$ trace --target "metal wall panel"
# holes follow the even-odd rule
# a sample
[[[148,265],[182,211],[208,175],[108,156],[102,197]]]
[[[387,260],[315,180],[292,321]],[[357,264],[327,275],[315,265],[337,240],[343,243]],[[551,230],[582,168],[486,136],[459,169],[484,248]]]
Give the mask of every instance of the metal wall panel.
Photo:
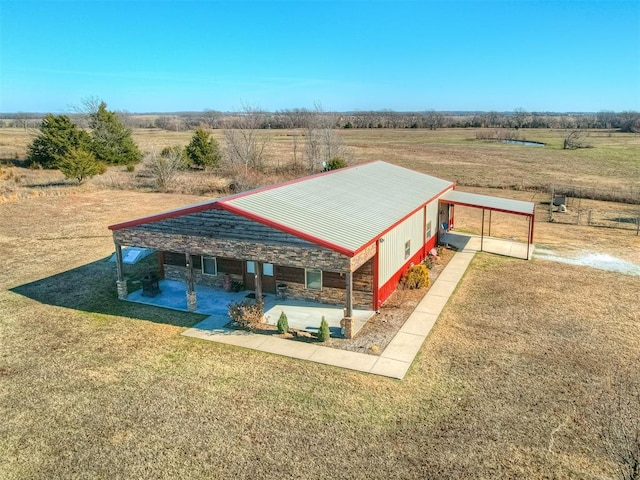
[[[430,238],[437,234],[438,232],[439,213],[438,208],[438,201],[437,199],[427,204],[426,209],[426,222],[431,221],[431,237],[425,238],[425,243]]]
[[[424,209],[421,209],[391,230],[380,239],[378,260],[379,262],[379,285],[383,285],[387,281],[412,257],[423,247],[424,243]],[[405,245],[408,240],[410,241],[410,252],[407,258],[405,254]]]

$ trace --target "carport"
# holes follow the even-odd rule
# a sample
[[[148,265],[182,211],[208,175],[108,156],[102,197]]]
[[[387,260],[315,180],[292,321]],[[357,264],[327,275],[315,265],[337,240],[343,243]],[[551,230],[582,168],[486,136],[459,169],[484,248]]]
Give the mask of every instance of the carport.
[[[530,247],[533,243],[535,215],[535,204],[530,202],[459,191],[455,190],[451,190],[438,199],[441,203],[482,209],[482,223],[480,239],[480,251],[483,251],[485,236],[485,211],[489,211],[488,236],[491,236],[491,214],[493,211],[523,216],[526,216],[528,220],[528,227],[526,255],[525,259],[530,259]]]

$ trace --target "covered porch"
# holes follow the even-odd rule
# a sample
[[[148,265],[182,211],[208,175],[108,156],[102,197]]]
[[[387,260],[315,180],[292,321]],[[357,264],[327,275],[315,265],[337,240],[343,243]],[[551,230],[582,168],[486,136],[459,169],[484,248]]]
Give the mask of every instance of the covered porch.
[[[126,295],[125,300],[133,302],[184,311],[192,311],[210,316],[203,323],[207,330],[222,329],[231,320],[228,316],[228,305],[233,302],[239,302],[255,297],[255,291],[246,290],[238,292],[227,292],[221,289],[198,284],[194,285],[194,290],[197,297],[197,303],[194,310],[189,308],[187,297],[187,283],[164,279],[159,281],[160,293],[154,296],[144,296],[142,288]],[[279,317],[282,312],[286,314],[290,328],[314,332],[318,330],[322,317],[328,322],[332,336],[341,337],[341,321],[344,317],[344,308],[338,305],[331,305],[314,302],[280,298],[272,294],[263,294],[264,310],[264,322],[269,325],[276,325]],[[371,310],[354,309],[352,315],[354,336],[375,313]]]

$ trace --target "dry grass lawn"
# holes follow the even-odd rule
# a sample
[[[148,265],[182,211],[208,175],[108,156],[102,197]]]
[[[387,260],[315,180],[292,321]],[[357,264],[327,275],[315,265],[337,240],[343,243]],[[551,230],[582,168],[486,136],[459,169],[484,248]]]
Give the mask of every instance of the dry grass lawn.
[[[479,140],[478,136],[492,135],[492,129],[459,128],[430,131],[421,129],[357,129],[335,130],[348,152],[349,160],[354,163],[375,160],[384,160],[466,185],[517,188],[545,188],[550,184],[609,189],[620,189],[637,199],[640,195],[640,164],[637,160],[640,150],[640,135],[596,130],[590,131],[585,139],[593,148],[574,150],[562,150],[562,143],[569,131],[546,129],[521,129],[518,135],[529,140],[547,143],[546,147],[531,147]],[[278,171],[293,162],[294,134],[298,143],[298,162],[302,163],[304,131],[268,130],[260,133],[269,140],[265,157],[268,164]],[[170,145],[187,145],[192,135],[192,131],[174,132],[156,129],[135,129],[132,136],[143,151],[159,151]],[[0,131],[0,161],[26,157],[27,146],[37,131],[3,127]],[[92,181],[108,188],[122,188],[132,181],[132,175],[122,174],[124,167],[110,168],[110,173]],[[218,181],[210,185],[196,174],[187,181],[179,180],[173,188],[176,193],[186,192],[186,183],[196,184],[192,193],[207,194],[220,186]],[[284,173],[280,178],[272,175],[260,181],[270,183],[289,178]],[[212,135],[224,146],[222,130],[213,130]],[[31,178],[24,178],[21,185],[32,183]],[[0,181],[0,197],[3,189]]]
[[[637,380],[640,357],[639,278],[539,260],[529,262],[479,254],[402,382],[179,336],[182,331],[201,317],[116,301],[114,266],[102,260],[114,250],[106,225],[197,201],[195,197],[114,191],[90,191],[62,197],[25,199],[0,205],[0,401],[0,479],[102,478],[117,479],[142,478],[457,478],[609,478],[615,470],[599,438],[604,417],[601,396],[611,375],[622,370]],[[609,232],[586,227],[568,234],[566,226],[538,224],[540,238],[571,237],[575,244],[607,243]]]

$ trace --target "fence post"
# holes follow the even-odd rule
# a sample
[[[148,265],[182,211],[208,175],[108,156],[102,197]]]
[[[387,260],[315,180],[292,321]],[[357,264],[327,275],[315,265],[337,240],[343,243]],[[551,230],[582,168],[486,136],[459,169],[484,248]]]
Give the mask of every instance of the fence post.
[[[553,185],[551,188],[551,193],[550,191],[551,197],[549,207],[549,222],[553,222],[553,207],[555,195],[555,191]]]

